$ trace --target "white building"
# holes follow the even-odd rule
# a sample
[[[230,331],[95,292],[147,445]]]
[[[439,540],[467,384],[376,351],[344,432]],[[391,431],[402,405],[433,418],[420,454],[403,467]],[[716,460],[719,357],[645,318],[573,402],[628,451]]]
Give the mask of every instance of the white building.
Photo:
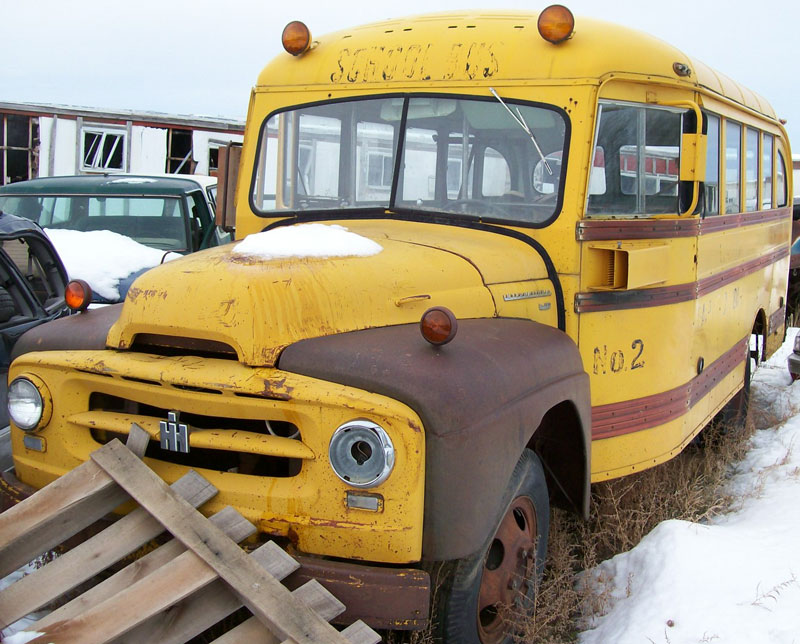
[[[161,174],[166,173],[215,175],[217,167],[217,150],[231,141],[241,142],[244,129],[244,121],[229,119],[166,114],[153,112],[113,111],[90,108],[39,104],[0,102],[0,185],[30,178],[103,172],[124,172],[142,174]]]

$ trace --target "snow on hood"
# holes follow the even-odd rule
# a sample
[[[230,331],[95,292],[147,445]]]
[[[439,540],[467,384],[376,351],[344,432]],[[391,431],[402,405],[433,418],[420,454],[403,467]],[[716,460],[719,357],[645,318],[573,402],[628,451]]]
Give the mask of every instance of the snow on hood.
[[[92,231],[81,231],[47,228],[45,231],[55,247],[64,264],[70,279],[82,279],[89,283],[94,292],[106,299],[112,301],[120,301],[119,282],[132,273],[153,267],[165,261],[181,257],[179,254],[151,248],[123,235],[106,230]]]
[[[268,231],[249,235],[235,246],[232,254],[265,259],[281,259],[293,257],[321,257],[325,258],[338,257],[369,256],[381,253],[382,247],[372,240],[352,232],[342,226],[311,223],[273,229]]]

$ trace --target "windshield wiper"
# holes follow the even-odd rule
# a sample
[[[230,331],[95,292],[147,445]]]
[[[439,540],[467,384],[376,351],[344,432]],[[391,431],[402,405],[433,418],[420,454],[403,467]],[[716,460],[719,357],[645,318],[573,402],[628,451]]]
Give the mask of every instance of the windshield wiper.
[[[551,167],[543,154],[533,133],[527,124],[518,107],[516,107],[516,115],[501,98],[494,88],[490,87],[489,90],[493,95],[507,111],[517,124],[527,133],[542,161],[549,175],[553,175]]]

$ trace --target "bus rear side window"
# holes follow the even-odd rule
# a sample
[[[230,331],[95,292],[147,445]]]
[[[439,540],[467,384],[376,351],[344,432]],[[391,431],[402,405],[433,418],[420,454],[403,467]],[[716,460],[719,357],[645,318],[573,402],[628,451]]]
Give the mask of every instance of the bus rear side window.
[[[762,190],[762,209],[768,209],[773,207],[772,192],[773,158],[773,136],[765,133],[763,137],[762,162],[763,181]]]
[[[786,166],[783,155],[779,150],[778,155],[778,162],[776,170],[776,190],[777,206],[780,207],[788,205],[787,204]]]
[[[719,131],[720,121],[719,117],[707,113],[707,145],[706,166],[704,187],[704,211],[706,215],[714,215],[719,214],[720,210],[719,197],[719,178],[720,164],[719,157],[720,153],[719,146]]]
[[[758,168],[760,131],[747,127],[746,132],[745,180],[745,210],[748,212],[756,211],[759,207],[758,195],[759,179]]]
[[[737,122],[727,121],[725,130],[726,134],[725,148],[726,152],[726,164],[725,187],[726,191],[725,202],[725,213],[737,213],[741,212],[740,178],[741,132],[741,127]]]
[[[596,175],[590,183],[587,214],[639,215],[677,213],[678,207],[679,169],[680,165],[681,113],[672,110],[608,103],[601,103],[598,129],[595,147],[595,166],[599,157],[603,159],[604,181],[597,181]],[[593,175],[600,170],[593,167]]]

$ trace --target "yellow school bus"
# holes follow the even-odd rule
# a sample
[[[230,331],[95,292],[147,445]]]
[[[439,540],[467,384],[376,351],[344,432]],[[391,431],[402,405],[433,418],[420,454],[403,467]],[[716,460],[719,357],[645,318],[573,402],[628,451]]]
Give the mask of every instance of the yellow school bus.
[[[23,339],[9,375],[15,473],[20,481],[39,488],[87,459],[90,452],[138,424],[152,435],[145,462],[170,483],[193,467],[221,490],[204,513],[232,504],[345,600],[347,615],[384,628],[422,628],[428,623],[431,567],[445,561],[434,624],[443,642],[494,644],[511,640],[504,607],[528,612],[546,547],[551,504],[587,513],[590,483],[644,470],[676,456],[714,417],[741,423],[752,369],[783,340],[791,219],[790,150],[785,130],[766,100],[667,44],[633,30],[573,15],[557,4],[541,12],[461,12],[392,20],[315,38],[301,22],[284,29],[285,52],[265,67],[252,92],[236,190],[236,242],[162,265],[138,278],[123,305],[74,315]]]

